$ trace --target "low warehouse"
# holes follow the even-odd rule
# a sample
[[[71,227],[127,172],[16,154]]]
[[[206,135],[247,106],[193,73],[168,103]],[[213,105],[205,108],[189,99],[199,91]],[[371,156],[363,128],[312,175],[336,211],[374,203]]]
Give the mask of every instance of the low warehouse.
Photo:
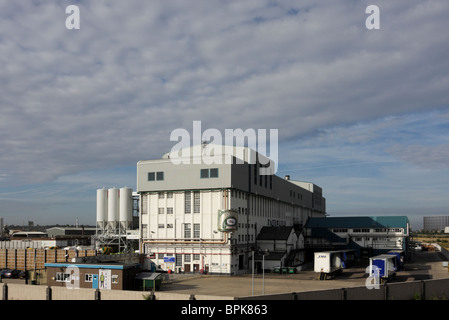
[[[47,284],[50,286],[59,286],[71,288],[85,288],[102,289],[125,290],[130,290],[134,289],[134,277],[140,270],[140,264],[136,263],[104,263],[100,264],[84,263],[46,263],[45,266],[47,270]]]

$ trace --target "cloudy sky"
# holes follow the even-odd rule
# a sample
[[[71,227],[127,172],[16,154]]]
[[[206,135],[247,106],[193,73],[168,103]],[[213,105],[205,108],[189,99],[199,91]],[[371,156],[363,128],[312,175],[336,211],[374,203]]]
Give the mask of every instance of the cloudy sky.
[[[355,214],[360,215],[400,214],[409,216],[415,229],[421,227],[423,215],[449,215],[449,34],[447,30],[448,0],[377,0],[373,1],[333,0],[148,0],[88,0],[18,0],[14,1],[0,0],[0,215],[7,224],[20,224],[31,219],[35,224],[74,223],[77,216],[82,224],[95,224],[95,189],[107,186],[136,187],[136,161],[158,158],[174,146],[169,134],[178,127],[191,131],[193,120],[201,120],[203,128],[279,129],[278,175],[290,174],[292,179],[315,182],[323,188],[329,215]],[[380,30],[368,30],[365,25],[367,6],[373,4],[380,8]],[[66,29],[66,8],[76,4],[80,11],[80,29]]]

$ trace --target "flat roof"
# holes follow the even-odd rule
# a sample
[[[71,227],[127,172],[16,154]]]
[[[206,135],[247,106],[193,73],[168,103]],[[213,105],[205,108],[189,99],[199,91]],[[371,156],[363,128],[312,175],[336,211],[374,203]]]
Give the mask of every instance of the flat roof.
[[[135,277],[135,279],[142,280],[153,280],[158,278],[162,276],[162,274],[160,273],[143,272],[138,274]]]
[[[37,231],[17,231],[19,232],[15,232],[11,235],[46,235],[46,233],[45,232]]]
[[[103,264],[93,263],[45,263],[44,266],[47,267],[72,267],[81,268],[102,269],[116,269],[120,270],[127,269],[139,266],[139,264],[137,263],[112,263],[108,264],[104,263]]]
[[[53,227],[46,229],[47,231],[50,230],[54,229],[65,230],[96,230],[96,227]]]

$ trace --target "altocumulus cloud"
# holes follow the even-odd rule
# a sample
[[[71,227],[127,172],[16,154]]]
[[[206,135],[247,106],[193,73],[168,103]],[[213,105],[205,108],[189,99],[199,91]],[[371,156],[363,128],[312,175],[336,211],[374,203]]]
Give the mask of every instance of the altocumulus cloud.
[[[441,31],[446,29],[449,4],[446,0],[376,1],[381,11],[381,30],[369,31],[365,28],[365,9],[370,2],[312,1],[205,1],[82,1],[76,1],[81,13],[81,30],[65,29],[65,7],[73,1],[3,1],[0,5],[0,57],[3,68],[0,77],[0,136],[0,180],[19,184],[52,181],[59,177],[93,170],[135,165],[137,160],[157,157],[171,147],[170,132],[177,127],[190,128],[193,120],[201,120],[207,128],[279,128],[280,141],[293,140],[329,127],[377,119],[388,115],[435,109],[448,105],[448,34]]]

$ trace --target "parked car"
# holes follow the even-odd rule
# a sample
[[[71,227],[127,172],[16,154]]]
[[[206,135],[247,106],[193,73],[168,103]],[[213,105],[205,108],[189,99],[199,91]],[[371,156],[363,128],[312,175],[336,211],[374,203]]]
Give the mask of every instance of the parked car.
[[[0,272],[1,279],[2,278],[17,278],[19,274],[19,270],[7,269],[5,269]]]
[[[1,278],[12,278],[12,271],[14,270],[8,269],[3,269],[0,273]]]
[[[18,277],[18,278],[22,279],[26,279],[27,277],[27,272],[22,270],[20,272],[19,270]]]

